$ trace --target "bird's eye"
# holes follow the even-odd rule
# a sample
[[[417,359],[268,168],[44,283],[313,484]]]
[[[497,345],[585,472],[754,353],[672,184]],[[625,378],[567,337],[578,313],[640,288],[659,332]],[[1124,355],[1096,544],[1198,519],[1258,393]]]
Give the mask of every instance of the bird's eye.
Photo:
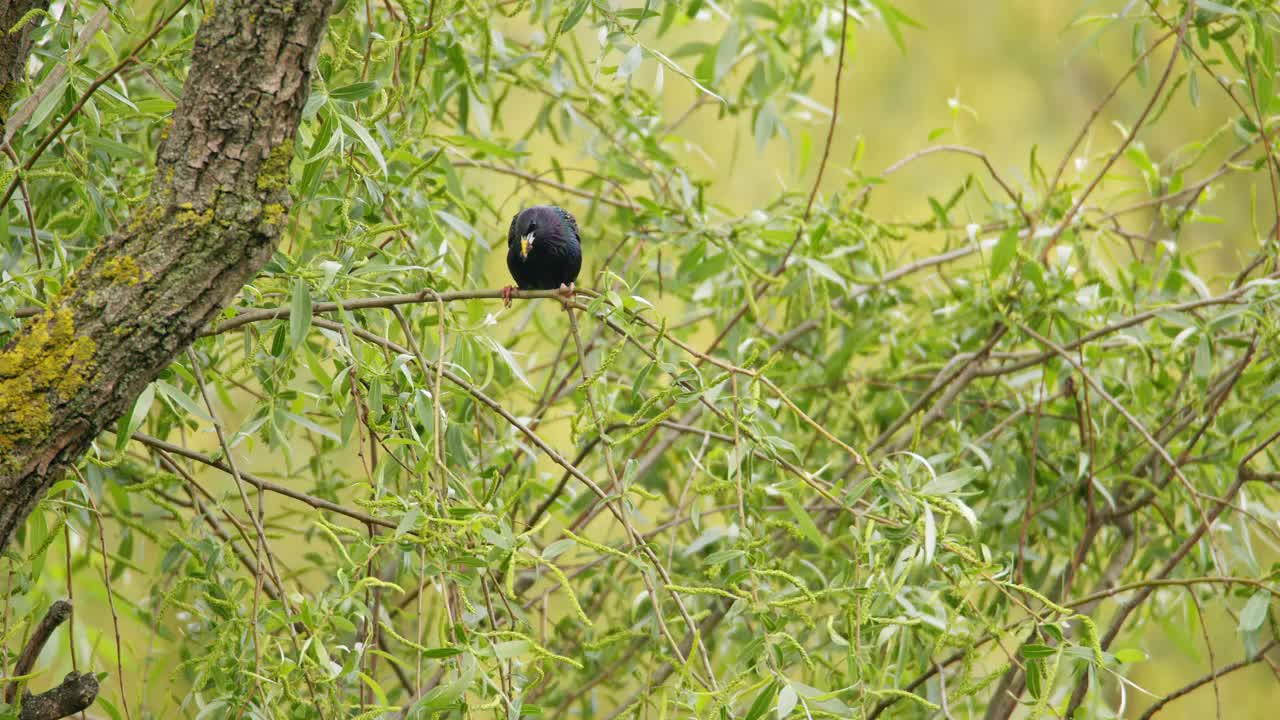
[[[529,226],[529,230],[532,231],[536,230],[537,226],[537,222],[531,222]]]

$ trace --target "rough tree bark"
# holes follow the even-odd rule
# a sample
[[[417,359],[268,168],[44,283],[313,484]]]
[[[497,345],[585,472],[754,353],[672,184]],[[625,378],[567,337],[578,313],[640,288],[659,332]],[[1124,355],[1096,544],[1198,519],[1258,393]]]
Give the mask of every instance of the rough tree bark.
[[[3,133],[10,103],[25,76],[25,66],[32,46],[33,32],[40,22],[42,15],[34,11],[47,11],[49,0],[0,0],[0,134]],[[20,28],[15,26],[22,22]]]
[[[46,491],[101,430],[119,417],[142,391],[266,262],[277,242],[290,199],[287,187],[295,132],[308,92],[312,61],[323,34],[333,0],[219,0],[202,23],[193,47],[190,71],[170,127],[157,153],[156,174],[149,198],[134,210],[129,226],[106,238],[42,315],[32,318],[0,354],[0,551]]]

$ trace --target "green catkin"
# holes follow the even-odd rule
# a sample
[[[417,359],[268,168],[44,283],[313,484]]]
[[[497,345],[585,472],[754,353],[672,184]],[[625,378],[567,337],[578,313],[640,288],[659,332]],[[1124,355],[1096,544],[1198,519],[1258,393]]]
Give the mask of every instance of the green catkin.
[[[342,556],[346,563],[346,567],[353,567],[355,564],[342,543],[334,532],[334,528],[344,532],[348,529],[333,526],[322,518],[315,521],[315,525],[322,534],[326,537]]]
[[[1065,607],[1053,602],[1041,593],[1033,589],[1020,584],[1010,582],[1006,582],[1002,585],[1017,590],[1031,596],[1060,615],[1071,616],[1073,612]]]
[[[566,663],[580,670],[584,668],[583,664],[571,658],[554,653],[524,633],[508,630],[500,630],[489,632],[477,632],[476,634],[486,637],[512,638],[528,643],[532,652],[539,657]]]
[[[412,648],[423,653],[428,652],[428,648],[400,635],[388,624],[385,621],[379,620],[379,624],[387,634],[400,643]]]
[[[1088,616],[1082,614],[1078,614],[1071,619],[1075,620],[1079,620],[1082,627],[1082,639],[1085,645],[1091,648],[1093,652],[1095,661],[1098,665],[1102,665],[1104,661],[1103,651],[1100,644],[1097,627],[1093,619]]]
[[[547,561],[542,561],[542,564],[546,566],[555,577],[559,585],[571,601],[577,616],[581,622],[589,627],[594,626],[582,607],[568,579],[560,568],[552,563]]]
[[[809,655],[802,645],[794,637],[787,633],[783,632],[778,632],[770,635],[770,638],[782,640],[787,645],[795,649],[800,656],[805,665],[812,671],[815,667],[813,662]]]
[[[753,569],[752,572],[762,576],[779,578],[796,587],[805,597],[810,603],[817,603],[817,597],[811,592],[800,578],[780,570],[762,569]]]
[[[587,548],[603,554],[608,554],[622,559],[632,563],[635,562],[634,558],[620,551],[605,545],[594,542],[578,535],[567,529],[566,528],[563,532],[577,543]]]
[[[750,599],[743,595],[736,595],[723,589],[714,587],[689,586],[672,584],[668,584],[664,586],[669,592],[694,595],[713,595],[726,598],[732,600],[741,600]]]

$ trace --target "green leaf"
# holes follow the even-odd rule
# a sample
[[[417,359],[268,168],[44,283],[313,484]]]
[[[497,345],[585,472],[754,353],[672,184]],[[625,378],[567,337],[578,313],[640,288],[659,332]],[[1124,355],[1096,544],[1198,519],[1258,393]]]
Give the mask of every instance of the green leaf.
[[[977,475],[977,468],[961,468],[937,476],[932,479],[921,488],[920,492],[927,495],[940,496],[951,495],[971,482]]]
[[[582,17],[590,4],[589,0],[579,0],[571,9],[562,22],[559,31],[562,34],[567,32],[573,28],[579,21]]]
[[[990,270],[992,277],[1000,277],[1009,266],[1016,255],[1018,238],[1016,229],[1010,228],[1002,233],[991,253]]]
[[[618,78],[623,79],[630,77],[635,71],[639,69],[643,61],[643,48],[639,45],[634,45],[626,54],[617,69],[616,74]]]
[[[554,542],[546,546],[541,553],[541,558],[546,561],[553,560],[567,550],[575,546],[577,542],[571,539],[566,538]]]
[[[450,682],[436,687],[425,694],[408,710],[407,717],[424,720],[434,713],[451,708],[455,703],[471,685],[476,674],[477,664],[473,661],[465,664],[466,668],[461,676]]]
[[[203,408],[184,392],[178,388],[162,380],[156,380],[153,384],[163,397],[175,404],[187,412],[211,424],[220,424]]]
[[[482,156],[491,156],[502,159],[516,159],[528,154],[520,150],[507,147],[479,137],[465,136],[447,136],[439,139],[453,146],[472,150]]]
[[[340,115],[340,119],[345,126],[355,134],[378,165],[384,177],[387,175],[387,165],[380,148],[367,129],[357,121],[345,115]]]
[[[1239,11],[1232,7],[1210,0],[1197,0],[1196,5],[1196,9],[1205,11],[1214,14],[1235,16],[1239,14]]]
[[[123,716],[113,703],[111,703],[105,696],[99,695],[96,700],[97,705],[102,707],[113,720],[123,720]],[[225,701],[218,700],[205,707],[211,707],[216,705],[215,710],[220,708],[226,704]],[[205,713],[202,709],[201,714],[197,715],[197,720]]]
[[[61,79],[57,81],[51,91],[40,101],[32,115],[26,123],[26,127],[38,128],[42,126],[52,111],[61,103],[69,81],[65,74]]]
[[[377,82],[368,81],[364,82],[357,82],[335,89],[329,91],[329,97],[336,100],[350,102],[356,102],[367,98],[376,92],[379,86]]]
[[[117,422],[116,450],[121,453],[133,434],[140,428],[149,412],[153,402],[156,390],[154,384],[148,384],[135,400],[127,416],[122,416],[122,422]]]
[[[1116,651],[1114,654],[1118,662],[1128,664],[1143,662],[1148,659],[1147,654],[1142,651],[1135,648],[1124,648]]]
[[[1044,672],[1042,663],[1038,660],[1030,660],[1026,666],[1026,683],[1028,692],[1033,698],[1038,699],[1041,697],[1043,690],[1042,685]]]
[[[441,221],[465,239],[482,239],[480,234],[475,227],[464,220],[446,211],[437,209],[433,212],[437,220]]]
[[[651,54],[670,69],[691,82],[694,86],[705,94],[713,98],[724,105],[728,105],[727,101],[722,97],[705,86],[666,55],[659,51],[647,46],[643,46],[645,50]]]
[[[768,710],[778,689],[779,684],[775,681],[769,683],[756,697],[743,720],[759,720]]]
[[[91,136],[85,138],[85,143],[90,146],[112,157],[130,160],[137,160],[144,157],[143,153],[133,147],[104,138]]]
[[[823,547],[825,543],[824,539],[809,513],[798,500],[789,493],[783,491],[782,497],[789,510],[796,521],[800,531],[805,537],[819,547]]]
[[[820,276],[832,282],[847,292],[849,290],[848,281],[827,264],[819,260],[808,257],[800,258],[807,267]]]
[[[1265,590],[1259,590],[1252,595],[1239,615],[1238,628],[1241,632],[1250,632],[1259,629],[1266,618],[1271,598],[1271,593]]]
[[[303,416],[286,411],[281,411],[281,415],[291,421],[291,422],[318,434],[331,439],[337,442],[341,442],[339,436],[331,430]]]
[[[739,31],[737,23],[730,23],[717,48],[714,64],[713,79],[718,83],[730,69],[737,58],[739,51]]]
[[[795,690],[789,684],[784,686],[778,696],[776,707],[777,719],[782,720],[790,715],[798,703],[798,696]]]
[[[871,5],[877,9],[885,24],[886,29],[890,34],[895,44],[901,52],[905,54],[905,44],[900,25],[905,25],[918,28],[923,27],[920,23],[909,17],[885,0],[867,0]]]
[[[302,278],[298,278],[293,281],[290,309],[290,335],[291,345],[296,347],[303,343],[310,328],[312,320],[312,306],[309,286]]]
[[[754,136],[758,152],[763,152],[767,143],[775,133],[778,123],[778,118],[771,102],[765,102],[755,117]]]
[[[501,343],[494,339],[490,338],[482,338],[494,351],[518,380],[530,390],[534,390],[533,386],[525,374],[519,363],[512,353]]]
[[[925,564],[932,563],[936,549],[937,537],[937,529],[934,517],[929,505],[926,503],[922,505],[925,528]]]

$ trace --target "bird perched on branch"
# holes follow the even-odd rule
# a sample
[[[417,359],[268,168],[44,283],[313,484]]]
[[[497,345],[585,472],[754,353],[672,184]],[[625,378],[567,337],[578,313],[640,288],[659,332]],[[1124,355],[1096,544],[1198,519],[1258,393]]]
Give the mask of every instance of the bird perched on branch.
[[[575,218],[567,211],[554,205],[541,205],[523,209],[513,218],[508,235],[507,265],[517,287],[522,290],[544,290],[559,289],[566,298],[572,297],[576,279],[581,269],[582,254],[579,230]],[[512,295],[516,288],[508,286],[503,288],[504,305],[510,306]]]

